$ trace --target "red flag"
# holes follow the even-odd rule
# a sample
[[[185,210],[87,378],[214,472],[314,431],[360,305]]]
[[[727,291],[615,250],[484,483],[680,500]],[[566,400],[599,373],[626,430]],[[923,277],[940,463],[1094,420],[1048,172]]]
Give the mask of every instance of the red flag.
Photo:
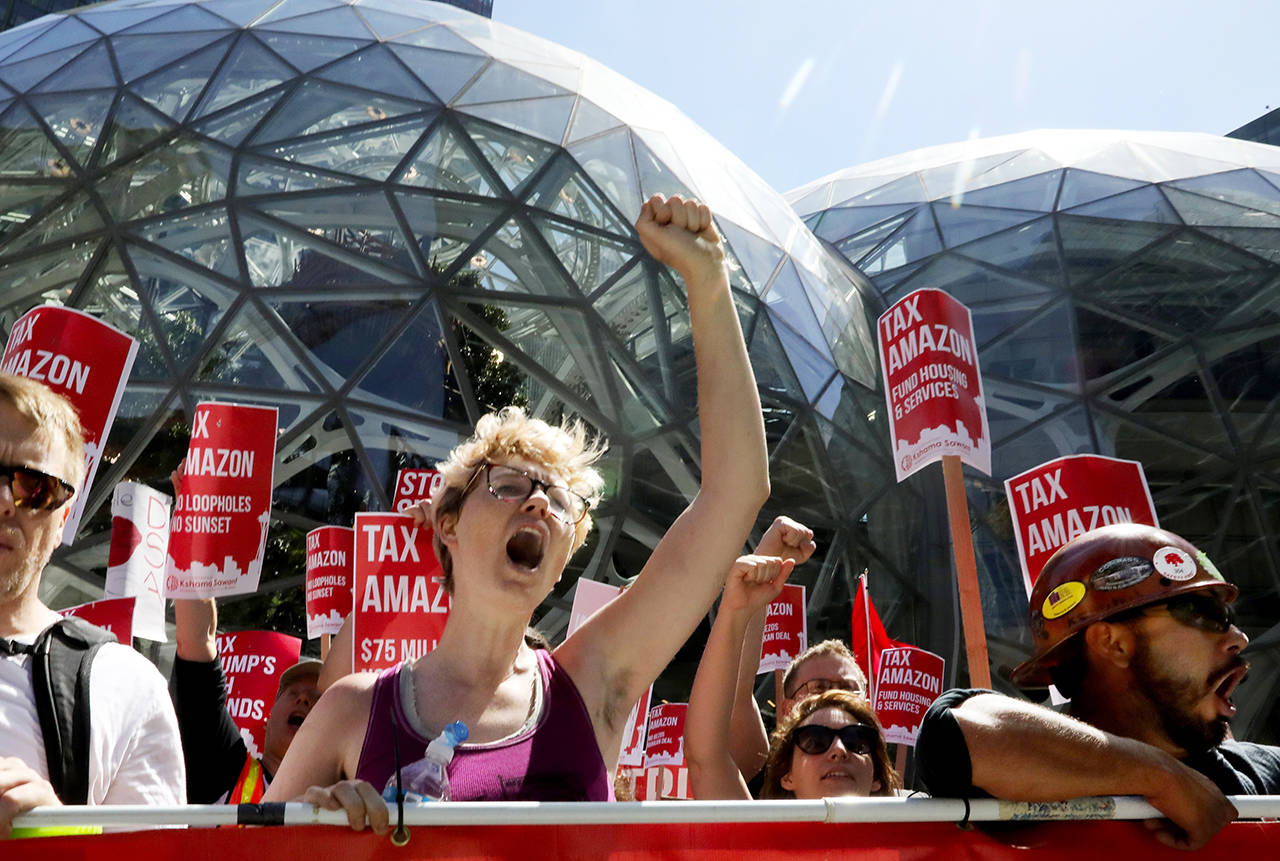
[[[876,672],[882,651],[891,648],[906,648],[908,644],[897,641],[889,637],[867,592],[867,579],[865,573],[859,577],[859,584],[855,595],[852,613],[852,650],[856,661],[865,673],[869,686],[868,699],[874,703]]]

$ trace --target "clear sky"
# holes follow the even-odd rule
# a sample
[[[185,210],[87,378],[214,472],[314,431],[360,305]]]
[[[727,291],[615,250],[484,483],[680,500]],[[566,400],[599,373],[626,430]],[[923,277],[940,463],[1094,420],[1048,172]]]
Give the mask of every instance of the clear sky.
[[[1047,3],[1037,0],[659,0],[494,0],[493,18],[587,54],[675,104],[782,193],[844,167],[930,145],[1041,128],[1114,128],[1227,133],[1280,103],[1280,4],[1270,0],[1120,0]]]

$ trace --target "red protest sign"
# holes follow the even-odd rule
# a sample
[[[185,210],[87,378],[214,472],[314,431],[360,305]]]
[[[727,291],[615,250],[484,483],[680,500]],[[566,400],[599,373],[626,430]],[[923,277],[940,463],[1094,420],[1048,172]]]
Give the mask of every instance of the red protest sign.
[[[399,513],[420,502],[429,500],[433,492],[445,482],[443,476],[434,469],[406,468],[398,471],[392,506],[392,510]]]
[[[941,693],[945,663],[943,657],[909,645],[882,650],[877,667],[874,708],[883,728],[886,741],[914,746],[925,713],[932,702]]]
[[[276,408],[220,403],[198,403],[194,416],[192,433],[170,530],[165,594],[172,599],[251,593],[257,590],[270,518],[277,421]]]
[[[40,381],[69,400],[76,409],[85,433],[85,478],[74,501],[63,530],[63,544],[72,542],[112,423],[121,399],[137,350],[137,342],[130,336],[84,312],[58,306],[40,306],[29,311],[14,322],[0,365],[1,371]]]
[[[444,575],[432,549],[431,530],[416,527],[412,518],[402,514],[358,512],[355,517],[354,573],[356,598],[352,620],[353,664],[355,671],[378,670],[415,658],[434,649],[445,626],[451,603],[444,586]]]
[[[132,643],[132,629],[136,603],[134,597],[106,598],[58,611],[63,617],[75,616],[104,629],[115,635],[120,644],[128,645]]]
[[[965,306],[939,289],[922,289],[906,295],[878,318],[877,332],[897,480],[901,481],[916,471],[946,455],[956,455],[975,468],[990,475],[990,437],[970,313]]]
[[[223,671],[227,682],[227,710],[239,729],[252,756],[261,757],[264,747],[265,724],[275,701],[280,678],[287,669],[298,662],[301,651],[301,639],[287,635],[265,631],[241,631],[218,635],[217,646]]]
[[[1025,584],[1029,594],[1045,562],[1061,546],[1084,532],[1113,523],[1131,522],[1158,526],[1157,517],[1141,463],[1087,454],[1066,457],[1047,462],[1006,480],[1005,485]]]
[[[758,672],[787,669],[792,661],[807,648],[807,625],[805,605],[805,586],[797,584],[785,584],[779,597],[768,605],[762,639],[760,664]]]
[[[171,513],[171,497],[145,485],[134,482],[120,482],[114,489],[111,504],[112,526],[104,595],[108,597],[137,597],[137,603],[134,615],[134,632],[137,636],[160,642],[166,641],[164,580]]]
[[[625,724],[627,728],[623,734],[618,762],[620,766],[642,766],[644,762],[647,718],[652,692],[652,684],[633,706]],[[588,618],[623,592],[621,587],[581,578],[577,582],[566,637],[573,634]]]
[[[337,634],[353,605],[353,572],[354,530],[347,527],[325,526],[309,531],[306,536],[306,578],[305,593],[307,638],[313,639],[325,634]]]
[[[662,703],[649,709],[648,729],[646,744],[645,769],[661,765],[680,766],[684,765],[684,727],[687,708],[687,703]]]

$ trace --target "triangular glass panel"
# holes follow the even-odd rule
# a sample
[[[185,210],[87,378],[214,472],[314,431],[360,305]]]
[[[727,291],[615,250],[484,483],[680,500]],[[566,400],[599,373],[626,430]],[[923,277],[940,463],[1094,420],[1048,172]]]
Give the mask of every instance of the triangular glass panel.
[[[615,131],[577,143],[567,150],[619,211],[639,213],[641,205],[641,191],[635,168],[636,160],[632,151],[630,130],[624,127]]]
[[[396,40],[400,43],[452,52],[465,53],[487,56],[483,50],[442,24],[430,22],[431,26],[405,35]],[[446,21],[451,17],[443,6],[432,7],[431,13],[435,21]],[[382,5],[397,7],[397,0],[389,0]],[[366,0],[361,6],[366,6],[377,0]]]
[[[15,104],[4,116],[0,128],[0,175],[8,179],[32,179],[44,177],[59,179],[69,179],[73,173],[72,167],[25,105]]]
[[[856,196],[841,204],[854,206],[900,204],[922,202],[926,199],[924,187],[916,174],[912,173]]]
[[[8,181],[0,184],[0,247],[3,247],[5,238],[17,232],[39,212],[44,209],[56,198],[63,194],[66,189],[61,184],[53,185],[42,183],[29,185]]]
[[[1158,167],[1164,175],[1160,179],[1178,179],[1186,177],[1194,177],[1230,170],[1238,166],[1227,161],[1209,158],[1142,142],[1135,142],[1130,144],[1137,153]]]
[[[1200,226],[1231,227],[1258,227],[1271,228],[1280,226],[1280,216],[1260,209],[1242,206],[1178,189],[1169,184],[1164,187],[1165,194],[1185,223]]]
[[[630,226],[581,172],[572,158],[560,155],[543,174],[528,196],[528,203],[532,206],[593,227],[608,231],[619,237],[631,238],[633,234]]]
[[[437,98],[400,64],[384,45],[376,44],[333,63],[316,72],[316,76],[339,84],[350,85],[355,84],[363,88],[383,93],[393,93],[402,98],[437,104]]]
[[[237,175],[236,192],[240,197],[251,197],[255,194],[276,194],[311,191],[317,188],[343,188],[352,183],[352,177],[334,177],[319,170],[286,164],[272,159],[264,159],[242,152]]]
[[[4,251],[7,256],[50,244],[63,242],[73,237],[86,238],[86,234],[95,234],[103,230],[104,225],[96,207],[88,194],[81,192],[30,223],[22,233],[6,242]]]
[[[228,215],[220,210],[151,221],[133,226],[133,232],[140,237],[186,259],[197,265],[230,279],[238,279],[240,275],[238,261]]]
[[[6,65],[19,62],[34,57],[44,55],[70,47],[81,46],[85,43],[101,38],[101,34],[81,21],[74,15],[59,16],[59,20],[41,34],[38,39],[30,41],[21,49],[3,59]]]
[[[1280,214],[1280,192],[1257,172],[1250,169],[1240,169],[1170,182],[1165,187],[1173,187],[1213,198],[1220,201],[1273,214]]]
[[[787,325],[774,316],[774,311],[770,308],[770,316],[774,321],[776,333],[798,378],[806,400],[811,401],[817,397],[833,376],[837,372],[830,358],[820,352]]]
[[[121,34],[110,37],[119,68],[121,79],[128,83],[181,58],[192,54],[220,39],[227,38],[224,32],[214,31],[177,34],[171,33],[133,36]]]
[[[158,112],[136,97],[126,92],[121,95],[103,136],[104,140],[93,160],[96,167],[107,165],[132,155],[141,149],[169,136],[176,125],[172,119]]]
[[[607,399],[612,389],[613,366],[606,357],[595,353],[596,339],[592,337],[586,319],[579,311],[561,307],[524,307],[517,304],[486,300],[485,305],[494,305],[504,313],[509,325],[501,334],[532,362],[525,368],[530,374],[526,382],[529,412],[534,415],[555,414],[562,403],[578,410],[582,405],[599,403],[598,392]]]
[[[471,261],[472,268],[482,271],[481,286],[486,289],[518,292],[561,297],[575,295],[575,285],[560,263],[551,252],[537,237],[537,230],[525,219],[517,217],[509,220],[486,241],[482,250],[474,255]]]
[[[330,10],[339,4],[332,0],[292,0],[286,3],[273,3],[263,9],[254,22],[254,27],[261,27],[277,21],[293,19],[303,15]]]
[[[493,102],[503,102],[571,95],[566,90],[509,65],[495,61],[484,72],[455,102],[459,106]]]
[[[514,129],[557,144],[561,142],[576,97],[570,95],[558,97],[478,104],[459,109],[469,114]]]
[[[889,304],[914,289],[912,276],[928,263],[948,256],[945,251],[942,255],[936,256],[926,261],[921,261],[876,275],[872,280],[874,284]]]
[[[265,93],[258,97],[246,100],[226,111],[194,124],[193,128],[197,131],[230,146],[238,146],[251,133],[256,130],[263,118],[272,109],[284,93],[280,90]]]
[[[1064,171],[1064,178],[1057,209],[1062,210],[1135,189],[1148,183],[1139,180],[1125,179],[1115,176],[1074,168],[1069,168]]]
[[[633,128],[630,132],[640,183],[640,198],[644,200],[656,193],[667,195],[680,194],[686,198],[697,198],[696,194],[682,181],[678,175],[655,154]]]
[[[1002,377],[983,382],[993,443],[993,474],[1007,475],[1016,474],[1046,460],[1057,458],[1065,452],[1092,451],[1094,447],[1090,420],[1073,400],[1051,394],[1043,387],[1027,387]]]
[[[392,44],[387,47],[443,102],[449,103],[466,84],[474,78],[479,70],[491,61],[487,56],[436,50],[404,44]],[[441,28],[432,28],[431,32],[449,32]]]
[[[313,242],[320,253],[344,260],[344,255],[330,246],[346,250],[346,267],[381,281],[401,283],[418,274],[404,235],[384,193],[380,190],[368,191],[342,190],[337,192],[279,201],[268,201],[260,204],[260,211],[301,230],[308,238],[302,245]],[[317,270],[316,275],[328,275]]]
[[[310,36],[333,37],[377,38],[352,7],[343,5],[335,7],[330,4],[326,4],[329,8],[319,11],[287,18],[281,18],[268,15],[255,27],[260,31],[272,31],[301,34]],[[292,13],[296,12],[294,3],[282,5],[281,9]]]
[[[794,262],[788,259],[774,278],[767,293],[762,297],[774,318],[785,322],[816,348],[826,349],[826,345],[822,330],[797,271]]]
[[[231,49],[226,62],[214,81],[207,88],[194,116],[206,116],[235,103],[245,101],[259,93],[294,77],[297,72],[248,34],[243,34]]]
[[[443,418],[445,413],[446,390],[458,388],[445,344],[440,320],[434,303],[427,303],[405,324],[403,310],[397,320],[386,319],[380,331],[369,333],[370,337],[360,345],[350,345],[357,355],[374,356],[373,362],[348,392],[347,397],[359,400],[370,400],[396,406],[432,417]],[[481,373],[488,369],[476,368]]]
[[[180,121],[185,119],[192,106],[200,96],[211,75],[224,58],[230,40],[220,42],[160,71],[135,81],[128,86],[132,92],[161,112]]]
[[[417,192],[396,190],[394,196],[415,235],[417,247],[433,272],[442,272],[450,268],[455,261],[488,226],[501,215],[503,208],[495,204],[440,198]],[[472,264],[475,269],[483,269],[490,261],[473,259]]]
[[[501,197],[504,193],[493,185],[489,173],[477,163],[473,151],[464,143],[465,138],[447,122],[439,122],[432,130],[426,143],[414,157],[412,162],[395,177],[395,181],[403,185],[437,189],[457,193],[475,194],[488,197]]]
[[[1103,314],[1082,304],[1075,307],[1076,355],[1080,363],[1084,380],[1089,381],[1100,379],[1140,363],[1170,343],[1167,337],[1157,329],[1108,314]]]
[[[1181,224],[1182,220],[1157,186],[1147,184],[1133,190],[1069,209],[1070,214],[1096,216],[1102,218],[1132,221],[1171,224]]]
[[[910,291],[926,288],[941,289],[968,307],[999,301],[1024,301],[1032,297],[1040,297],[1049,289],[1043,284],[1018,278],[1011,273],[989,266],[982,265],[955,254],[945,253],[932,258],[910,279]],[[1037,298],[1036,302],[1045,301]]]
[[[267,11],[272,9],[278,5],[274,0],[202,0],[201,6],[240,27],[246,27],[251,23],[258,19]]]
[[[831,200],[827,207],[856,205],[855,198],[869,191],[880,188],[901,178],[903,174],[899,172],[891,174],[847,177],[842,177],[837,174],[835,179],[830,180],[828,194]]]
[[[1141,459],[1145,474],[1157,496],[1160,491],[1159,476],[1203,475],[1216,472],[1229,475],[1234,471],[1233,458],[1228,455],[1231,449],[1221,447],[1222,431],[1215,426],[1221,422],[1215,413],[1206,412],[1201,414],[1198,421],[1188,421],[1189,415],[1184,409],[1165,416],[1151,413],[1129,417],[1133,406],[1141,406],[1146,399],[1146,388],[1135,397],[1113,399],[1119,409],[1104,411],[1095,407],[1095,420],[1100,437],[1112,444],[1114,456],[1125,459]],[[1199,429],[1206,435],[1202,439],[1194,434]],[[1218,451],[1210,451],[1207,443],[1213,444]]]
[[[1260,453],[1270,449],[1272,457],[1280,453],[1280,439],[1271,423],[1280,410],[1280,389],[1274,369],[1274,357],[1280,354],[1280,336],[1272,335],[1214,359],[1210,370],[1223,403],[1242,443]]]
[[[515,132],[504,127],[460,116],[459,120],[464,128],[484,157],[510,190],[514,192],[522,191],[523,183],[557,152],[557,148],[541,141]]]
[[[412,113],[423,112],[425,105],[373,94],[325,82],[307,80],[289,94],[286,101],[253,137],[255,144],[336,130],[371,122],[378,122]]]
[[[762,292],[767,289],[784,255],[783,251],[772,243],[752,233],[741,228],[726,219],[717,219],[717,223],[727,242],[744,269],[746,274],[758,292]]]
[[[157,15],[147,21],[136,24],[128,29],[128,34],[161,33],[182,33],[207,30],[227,30],[232,28],[227,21],[195,5],[186,5]]]
[[[205,340],[217,325],[227,309],[239,295],[239,290],[212,278],[203,270],[165,255],[161,255],[131,243],[127,248],[128,256],[138,275],[138,283],[156,313],[165,342],[179,372],[186,368],[189,362],[204,349]]]
[[[1203,385],[1198,365],[1193,364],[1186,367],[1185,375],[1157,391],[1153,391],[1159,382],[1143,391],[1140,398],[1129,398],[1129,411],[1136,421],[1165,433],[1174,440],[1183,440],[1190,444],[1224,455],[1233,451],[1235,447],[1228,438],[1222,417],[1217,411],[1202,409],[1193,414],[1185,408],[1177,409],[1177,405],[1213,403]],[[1160,382],[1168,381],[1173,375],[1166,368],[1154,369],[1153,377]]]
[[[1126,142],[1122,141],[1110,145],[1090,155],[1076,161],[1074,165],[1078,169],[1146,182],[1158,182],[1169,178],[1165,172],[1148,159],[1136,152],[1133,146]]]
[[[917,175],[929,200],[937,200],[961,193],[966,189],[973,178],[1018,156],[1024,151],[1015,151],[994,154],[973,159],[954,162],[919,171]]]
[[[1071,327],[1072,317],[1069,304],[1064,300],[1039,308],[1029,303],[1017,306],[1004,305],[972,308],[975,338],[981,347],[981,370],[984,375],[1049,385],[1064,385],[1076,382],[1078,375],[1074,359],[1075,343]]]
[[[270,307],[301,346],[331,387],[338,388],[344,385],[349,377],[366,364],[372,348],[391,332],[396,331],[413,306],[409,300],[381,297],[329,298],[313,294],[303,299],[284,297],[264,298],[264,303]],[[431,345],[419,344],[420,349]]]
[[[1126,262],[1131,255],[1167,236],[1173,228],[1165,225],[1078,217],[1062,213],[1058,218],[1059,234],[1061,238],[1063,257],[1069,284],[1085,283]],[[1145,189],[1133,193],[1142,194]]]
[[[75,16],[99,31],[108,35],[121,31],[142,21],[149,20],[159,14],[163,14],[164,10],[152,6],[134,7],[118,4],[94,4],[90,6],[78,8]]]
[[[106,41],[102,40],[91,46],[74,60],[64,65],[33,88],[32,92],[54,92],[92,90],[114,85],[117,81],[114,66],[111,61]]]
[[[308,72],[333,60],[351,53],[369,44],[370,40],[354,38],[327,38],[316,36],[309,36],[259,29],[254,31],[254,35],[268,47],[289,63],[303,72]]]
[[[5,269],[6,285],[0,300],[5,308],[24,313],[33,305],[46,303],[67,304],[72,292],[81,281],[93,260],[97,257],[104,242],[96,238],[62,245],[15,262],[6,263]]]
[[[157,346],[158,338],[147,321],[132,280],[116,249],[112,248],[87,282],[77,302],[77,307],[104,322],[135,337],[138,342],[138,350],[130,375],[130,382],[154,382],[172,380],[173,374]]]
[[[1219,239],[1226,243],[1280,265],[1280,229],[1258,228],[1202,228],[1202,232]]]
[[[12,61],[0,66],[0,80],[20,93],[26,91],[72,61],[88,49],[83,45],[77,45],[21,61]]]
[[[363,127],[325,136],[313,136],[294,143],[285,143],[264,149],[264,154],[334,172],[381,181],[387,179],[417,143],[424,126],[424,119],[416,117],[411,120]]]
[[[778,490],[770,497],[784,510],[795,513],[795,517],[806,523],[819,523],[843,502],[841,492],[847,493],[851,488],[844,484],[834,482],[831,469],[824,456],[819,460],[819,453],[826,453],[823,441],[814,427],[812,416],[799,417],[780,444],[770,452],[769,460],[771,480],[778,483]]]
[[[266,388],[296,392],[320,392],[322,388],[305,368],[292,348],[291,339],[266,321],[253,303],[243,303],[232,320],[223,327],[217,343],[205,352],[196,370],[195,382]]]
[[[964,190],[965,197],[977,190],[1012,182],[1056,171],[1062,165],[1059,161],[1050,157],[1040,150],[1032,148],[1023,151],[1012,158],[1002,162],[983,171],[973,173]]]
[[[966,192],[963,197],[963,205],[989,206],[1009,209],[1048,212],[1053,210],[1062,175],[1061,169]]]
[[[635,265],[606,290],[599,293],[593,300],[593,305],[606,328],[625,346],[632,361],[645,362],[653,358],[657,347],[654,332],[660,321],[650,293],[647,268],[642,265]]]
[[[895,205],[888,207],[873,207],[878,210],[895,209],[895,214],[869,228],[864,229],[835,243],[836,248],[844,258],[852,264],[856,265],[916,214],[918,206],[904,211]]]
[[[28,102],[68,150],[76,161],[82,164],[87,162],[95,146],[114,97],[114,90],[37,96],[28,96]]]
[[[631,243],[625,243],[602,236],[598,233],[581,230],[577,225],[556,220],[531,212],[530,217],[550,247],[552,253],[574,280],[584,294],[591,294],[639,252],[639,248]]]
[[[1060,263],[1052,217],[1043,217],[1018,227],[968,244],[961,251],[965,256],[1009,270],[1017,275],[1057,286],[1064,285],[1064,274]]]
[[[882,206],[863,206],[841,207],[828,209],[812,216],[814,223],[809,225],[816,235],[836,245],[872,227],[895,218],[894,227],[915,209],[916,204],[906,205],[894,204]],[[888,233],[879,232],[876,242]],[[899,220],[896,216],[905,216]]]
[[[568,143],[599,134],[603,132],[623,125],[622,121],[585,98],[579,96],[570,129],[566,139]]]
[[[653,367],[635,368],[628,362],[623,362],[611,355],[609,359],[618,396],[615,403],[608,403],[614,399],[601,397],[605,392],[595,391],[602,408],[609,410],[610,415],[629,433],[639,435],[655,432],[671,418],[671,412],[663,395],[660,377],[653,376]]]
[[[388,41],[420,29],[431,26],[431,22],[424,17],[406,15],[370,7],[362,3],[357,10],[375,35],[381,40]]]
[[[880,273],[924,258],[942,250],[942,244],[930,208],[921,206],[914,215],[872,254],[860,261],[857,265],[862,272],[870,277]]]
[[[933,210],[947,247],[952,248],[1026,223],[1041,216],[1039,212],[998,208],[976,205],[971,196],[966,196],[964,203],[958,207],[946,202],[932,203]]]

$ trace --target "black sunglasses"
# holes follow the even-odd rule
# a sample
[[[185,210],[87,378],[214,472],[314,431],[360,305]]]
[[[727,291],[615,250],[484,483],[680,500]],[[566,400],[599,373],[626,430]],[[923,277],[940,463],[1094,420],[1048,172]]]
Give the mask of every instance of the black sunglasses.
[[[1235,615],[1232,608],[1214,596],[1203,594],[1187,594],[1144,608],[1145,611],[1163,606],[1180,623],[1213,633],[1226,633],[1235,623]]]
[[[8,482],[15,507],[37,510],[54,510],[62,506],[74,495],[76,488],[60,478],[29,467],[0,464],[0,477]]]
[[[811,755],[821,755],[829,749],[838,736],[846,751],[852,754],[869,755],[879,740],[879,733],[877,729],[865,724],[850,724],[838,729],[814,724],[797,727],[793,733],[793,742],[802,752]]]

